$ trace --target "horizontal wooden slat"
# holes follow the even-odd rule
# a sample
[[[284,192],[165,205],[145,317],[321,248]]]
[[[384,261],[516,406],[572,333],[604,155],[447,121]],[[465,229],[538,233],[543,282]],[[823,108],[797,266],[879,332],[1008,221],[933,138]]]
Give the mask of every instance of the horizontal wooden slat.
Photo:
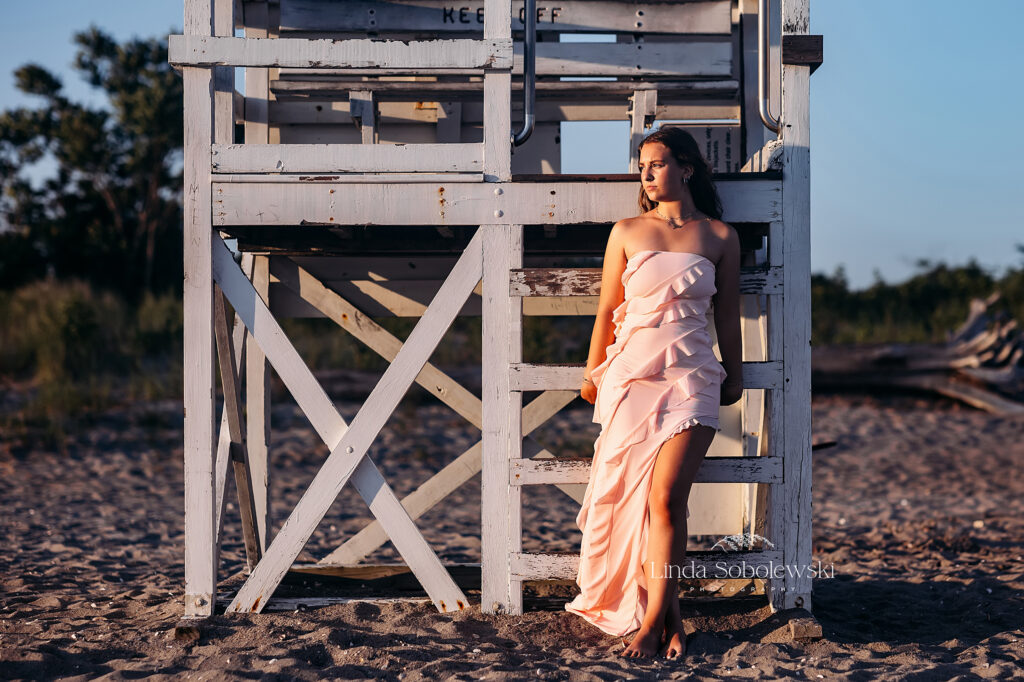
[[[695,42],[593,43],[575,43],[539,42],[536,46],[536,74],[540,76],[643,77],[682,78],[705,77],[730,77],[732,73],[732,43],[727,40],[715,39]],[[304,80],[308,81],[329,80],[339,73],[324,69],[298,68],[280,71],[280,81]],[[513,45],[512,73],[518,75],[523,73],[523,47],[521,41]],[[425,65],[420,68],[402,68],[401,73],[431,73],[437,69]],[[481,66],[468,66],[450,73],[473,73],[480,71]]]
[[[439,0],[392,0],[386,3],[373,0],[288,0],[281,4],[280,26],[282,31],[419,32],[483,32],[483,0],[464,0],[456,4]],[[730,0],[665,2],[617,2],[605,0],[562,0],[557,3],[538,3],[537,31],[556,30],[562,32],[630,33],[729,34],[732,29]],[[522,2],[513,4],[511,21],[512,31],[523,31]]]
[[[705,457],[697,473],[695,482],[708,483],[779,483],[783,481],[782,459],[778,457]],[[511,460],[510,484],[517,485],[588,483],[593,459],[589,457],[560,457],[544,459],[515,459]]]
[[[352,126],[348,101],[302,100],[269,102],[269,117],[271,125],[305,124]],[[545,101],[538,104],[536,111],[536,122],[627,120],[630,104],[627,100],[620,103],[578,102],[567,92],[564,101]],[[658,104],[657,119],[678,121],[691,120],[722,119],[739,121],[740,113],[738,103],[712,100],[678,104]],[[437,102],[414,101],[410,102],[382,102],[378,106],[381,125],[399,123],[436,123],[441,105]],[[462,124],[481,124],[483,119],[483,102],[466,102],[462,104],[461,117]],[[512,112],[522,111],[521,99],[512,102]]]
[[[636,203],[639,190],[638,180],[601,182],[427,183],[406,184],[400,183],[359,184],[325,183],[289,185],[221,182],[214,178],[214,226],[245,225],[357,224],[362,225],[482,225],[500,221],[517,224],[608,224],[637,213]],[[768,178],[732,179],[715,181],[725,209],[725,222],[772,222],[781,219],[781,180]],[[379,161],[370,171],[401,170],[397,159],[386,159],[380,145],[348,145],[357,149],[362,147],[366,165]],[[301,154],[289,154],[288,162],[305,164]],[[255,162],[245,162],[248,167],[267,163],[267,157]],[[293,168],[291,172],[309,172],[309,168]],[[436,147],[458,147],[454,144]]]
[[[602,274],[601,268],[523,268],[510,270],[510,295],[515,296],[591,296],[600,294]],[[781,294],[783,275],[781,267],[768,268],[758,267],[741,267],[740,280],[740,294]]]
[[[217,180],[221,182],[238,182],[262,184],[266,183],[281,184],[349,183],[378,184],[391,182],[408,183],[483,182],[483,173],[440,173],[420,172],[418,173],[320,173],[316,174],[300,173],[278,174],[218,174]]]
[[[366,39],[331,40],[327,39],[273,38],[247,38],[170,35],[168,62],[180,66],[204,66],[225,65],[246,67],[370,68],[386,71],[469,69],[510,69],[514,63],[512,41],[495,39],[479,40],[466,39],[413,41],[386,41]]]
[[[482,171],[483,146],[479,143],[452,143],[444,144],[277,144],[213,145],[211,153],[214,173],[286,173],[305,174],[355,172],[469,172]]]
[[[584,365],[574,364],[542,364],[516,363],[509,366],[511,374],[511,390],[524,391],[567,390],[578,390],[582,383]],[[748,389],[777,389],[782,387],[782,362],[768,361],[766,362],[743,362],[743,388]]]
[[[278,99],[315,97],[326,99],[344,97],[353,89],[373,91],[375,101],[416,100],[480,100],[483,95],[483,84],[481,80],[465,82],[396,81],[356,81],[339,79],[326,81],[276,80],[270,81],[270,89]],[[538,100],[569,97],[577,101],[595,98],[605,100],[616,97],[631,96],[637,89],[658,89],[659,98],[720,98],[736,96],[740,83],[734,79],[700,81],[663,81],[655,84],[627,81],[538,81],[535,88]],[[521,79],[512,84],[513,102],[517,96],[521,99]]]
[[[783,553],[773,549],[754,552],[725,552],[716,550],[688,551],[682,565],[683,577],[706,578],[717,578],[768,577],[764,573],[772,568],[782,569]],[[512,577],[516,580],[575,580],[578,574],[579,555],[571,553],[562,554],[514,553],[510,555]],[[759,575],[742,575],[738,572],[744,567],[750,571],[761,569]],[[727,573],[731,567],[733,572]]]

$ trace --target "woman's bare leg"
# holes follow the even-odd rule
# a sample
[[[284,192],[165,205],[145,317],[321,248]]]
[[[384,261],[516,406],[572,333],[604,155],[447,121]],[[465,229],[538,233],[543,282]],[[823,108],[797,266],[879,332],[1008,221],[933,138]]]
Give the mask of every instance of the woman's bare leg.
[[[653,656],[660,647],[663,633],[667,635],[668,655],[680,648],[680,643],[672,644],[673,634],[678,641],[681,637],[676,631],[669,635],[668,630],[682,631],[681,617],[669,630],[665,628],[666,615],[671,609],[671,601],[675,601],[678,609],[678,574],[684,561],[687,537],[686,502],[698,469],[715,435],[715,428],[698,424],[667,440],[660,448],[655,464],[649,502],[649,514],[650,518],[647,560],[643,570],[648,577],[648,600],[643,622],[630,644],[621,655],[627,657]]]
[[[684,625],[682,621],[680,606],[678,596],[678,590],[669,593],[669,607],[666,611],[665,620],[664,653],[667,658],[674,658],[685,654],[686,648],[686,638]]]

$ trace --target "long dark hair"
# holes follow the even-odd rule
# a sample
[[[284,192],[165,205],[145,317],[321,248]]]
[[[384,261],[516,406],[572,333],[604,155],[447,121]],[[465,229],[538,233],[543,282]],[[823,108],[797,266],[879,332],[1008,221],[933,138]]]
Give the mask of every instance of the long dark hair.
[[[723,211],[720,199],[712,179],[712,170],[702,155],[696,141],[691,134],[680,128],[664,125],[642,139],[637,149],[637,158],[645,143],[658,142],[665,146],[680,165],[689,165],[694,169],[688,184],[696,208],[712,218],[721,219]],[[658,203],[649,198],[641,183],[638,202],[642,212],[647,212],[654,209]]]

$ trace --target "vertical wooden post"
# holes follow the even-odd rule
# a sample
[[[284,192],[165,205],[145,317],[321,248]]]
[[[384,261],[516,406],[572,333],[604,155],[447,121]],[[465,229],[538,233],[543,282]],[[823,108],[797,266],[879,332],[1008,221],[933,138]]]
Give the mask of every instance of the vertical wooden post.
[[[361,133],[361,144],[376,144],[379,140],[379,127],[377,123],[378,115],[377,103],[371,90],[354,90],[349,92],[349,105],[351,118],[356,121]]]
[[[758,457],[763,438],[762,421],[765,389],[746,389],[741,400],[741,452],[744,457]],[[761,316],[762,311],[759,294],[743,294],[741,298],[741,319],[744,362],[765,361],[764,348],[761,332],[762,321]],[[756,533],[757,497],[758,483],[748,483],[744,486],[743,532]],[[757,254],[746,254],[741,263],[746,266],[757,266]]]
[[[484,182],[501,182],[511,180],[511,150],[512,146],[511,107],[511,67],[506,71],[486,70],[484,74],[483,128],[484,162]],[[484,0],[484,39],[511,39],[511,0]]]
[[[657,109],[657,90],[647,89],[643,90],[635,90],[631,98],[632,103],[629,151],[629,173],[639,173],[638,165],[639,157],[636,148],[645,135],[647,129],[653,124]]]
[[[270,375],[265,355],[249,334],[247,344],[246,367],[246,438],[257,527],[257,535],[261,552],[265,552],[269,542],[269,529],[271,525],[271,508],[268,494],[269,480],[270,406]],[[265,304],[269,306],[269,256],[255,255],[253,259],[252,285]]]
[[[784,484],[759,484],[757,504],[759,508],[755,522],[755,532],[766,536],[776,550],[784,551],[785,541],[787,534],[787,512]],[[766,456],[786,457],[784,406],[784,397],[787,387],[784,381],[782,388],[765,390],[764,401],[763,430]],[[786,294],[785,289],[782,296],[765,296],[766,360],[776,362],[784,362],[784,298]],[[784,267],[784,224],[780,222],[769,223],[767,263],[771,267]],[[785,579],[770,579],[766,581],[773,610],[780,603],[786,588]]]
[[[521,265],[522,227],[496,224],[479,226],[484,231],[482,329],[484,351],[482,373],[482,503],[481,516],[482,570],[481,611],[487,613],[521,613],[521,583],[512,583],[510,553],[521,547],[519,489],[509,485],[509,459],[521,450],[521,393],[511,394],[509,365],[521,350],[521,331],[514,322],[513,303],[521,313],[521,300],[509,298],[509,269]],[[485,182],[502,182],[511,180],[512,127],[511,122],[511,68],[506,71],[487,70],[484,75],[483,156]],[[511,0],[485,0],[484,39],[511,39]],[[495,218],[501,219],[500,201],[496,201]],[[514,427],[517,445],[512,446]],[[495,188],[496,197],[500,197],[501,188]]]
[[[245,102],[244,121],[244,143],[249,144],[267,144],[269,140],[268,130],[269,68],[246,67],[244,73]],[[264,2],[244,2],[245,38],[268,38],[268,4]]]
[[[254,503],[256,511],[257,531],[261,552],[265,552],[268,546],[271,511],[268,494],[269,480],[270,405],[270,377],[264,353],[249,334],[247,338],[247,348],[245,374],[246,406],[246,437]],[[269,68],[246,67],[245,72],[244,143],[249,144],[269,144]],[[265,0],[258,2],[243,2],[246,38],[267,38],[269,34],[268,4]],[[269,257],[255,255],[251,282],[265,304],[269,305]]]
[[[482,347],[483,351],[482,384],[482,472],[481,485],[482,507],[482,587],[481,608],[484,613],[522,614],[522,582],[511,577],[511,554],[521,552],[521,487],[510,485],[510,460],[522,458],[522,392],[510,390],[510,365],[522,361],[522,299],[509,294],[510,269],[522,267],[523,227],[519,225],[487,225],[480,228],[484,230],[483,257]]]
[[[214,458],[214,354],[213,315],[211,169],[210,147],[213,133],[213,86],[211,68],[183,67],[184,95],[184,335],[184,378],[185,588],[185,617],[212,616],[216,592],[216,554]],[[184,29],[186,35],[212,35],[211,0],[185,0]]]
[[[810,233],[809,100],[809,65],[782,65],[782,111],[780,117],[783,152],[784,293],[783,300],[784,338],[784,415],[785,423],[784,496],[787,500],[785,520],[787,528],[784,551],[787,567],[784,592],[776,603],[783,608],[800,607],[811,610],[811,454],[811,347]],[[809,0],[783,0],[781,26],[784,34],[806,34],[809,27]]]
[[[239,367],[240,359],[236,358],[232,331],[229,327],[226,304],[222,292],[215,286],[214,301],[215,334],[223,395],[223,413],[226,419],[229,438],[228,455],[234,473],[243,537],[246,550],[247,566],[251,571],[258,562],[262,552],[257,537],[254,502],[252,492],[251,475],[243,429]],[[222,540],[222,530],[218,525],[218,539]],[[238,333],[239,338],[244,340],[244,334]]]

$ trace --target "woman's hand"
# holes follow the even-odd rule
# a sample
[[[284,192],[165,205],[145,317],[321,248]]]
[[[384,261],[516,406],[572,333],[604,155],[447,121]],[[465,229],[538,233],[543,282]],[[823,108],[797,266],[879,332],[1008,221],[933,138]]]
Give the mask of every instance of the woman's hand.
[[[721,386],[720,401],[720,405],[731,405],[737,402],[741,399],[743,391],[742,380],[742,376],[735,376],[729,375],[723,382]]]
[[[580,392],[581,397],[589,403],[594,404],[596,400],[597,392],[596,386],[590,377],[584,377]]]

